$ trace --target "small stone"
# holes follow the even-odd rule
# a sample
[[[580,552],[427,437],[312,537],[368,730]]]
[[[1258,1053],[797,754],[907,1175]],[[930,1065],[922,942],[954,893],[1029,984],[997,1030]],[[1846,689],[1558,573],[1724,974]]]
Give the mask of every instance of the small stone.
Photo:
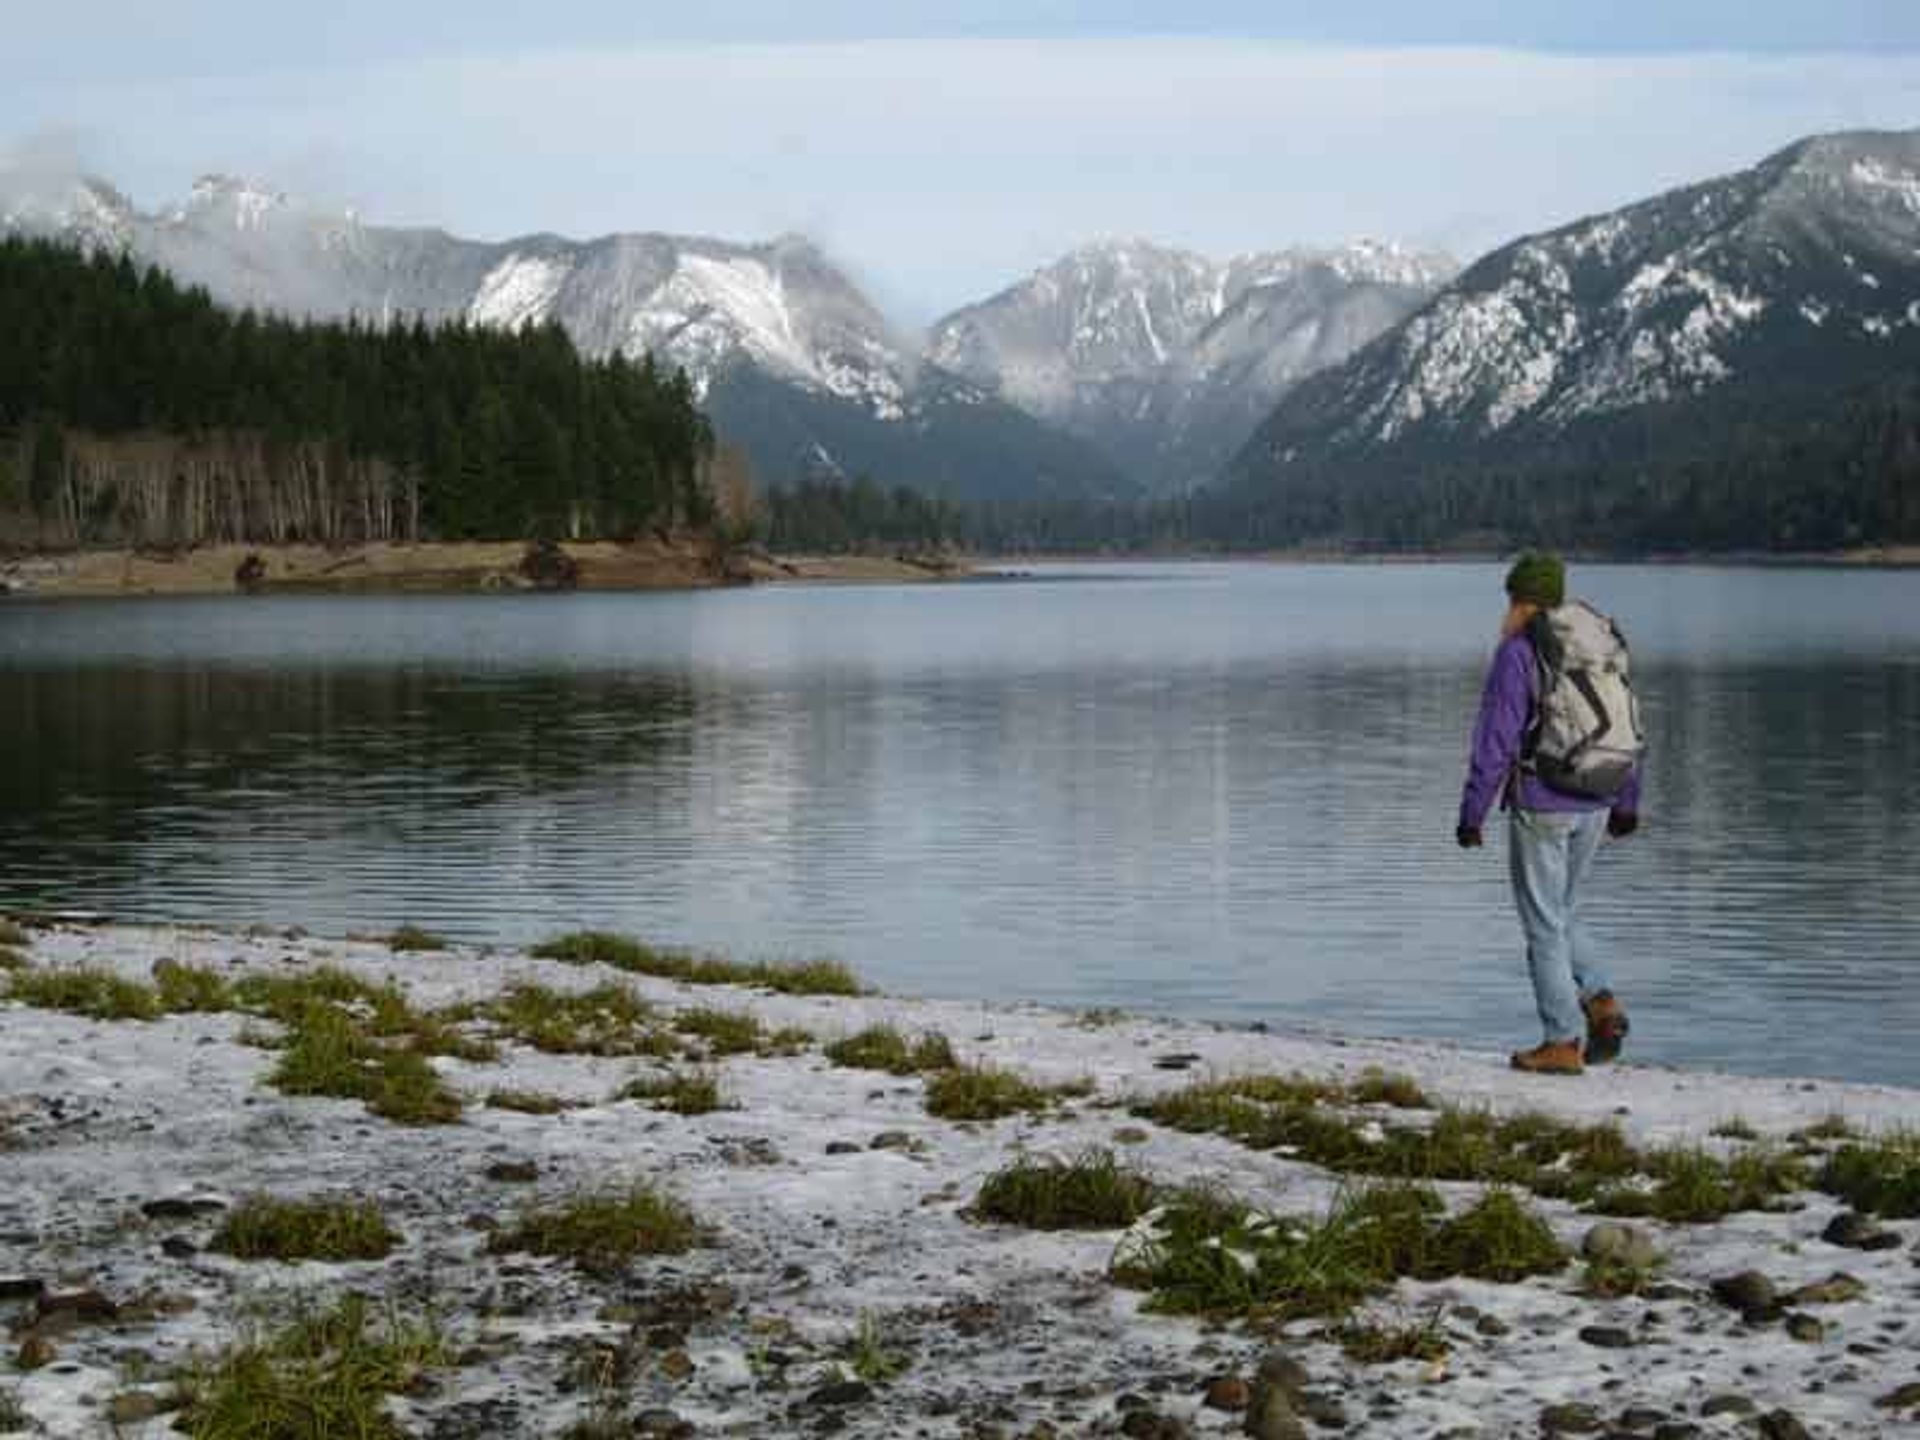
[[[1483,1337],[1496,1338],[1508,1335],[1512,1327],[1495,1315],[1483,1314],[1474,1321],[1474,1330]]]
[[[1653,1440],[1697,1440],[1704,1433],[1698,1425],[1684,1421],[1669,1421],[1656,1426],[1653,1433]]]
[[[198,1248],[191,1239],[178,1235],[170,1235],[161,1240],[160,1249],[163,1254],[173,1259],[188,1259],[199,1253]]]
[[[1858,1278],[1844,1272],[1836,1272],[1825,1280],[1810,1283],[1797,1289],[1787,1297],[1790,1303],[1798,1305],[1827,1304],[1841,1304],[1862,1298],[1867,1292],[1867,1286]]]
[[[1776,1288],[1768,1277],[1757,1271],[1750,1270],[1712,1282],[1712,1292],[1723,1304],[1749,1315],[1764,1314],[1775,1309],[1778,1303]]]
[[[696,1368],[694,1362],[684,1349],[672,1349],[660,1358],[660,1370],[673,1382],[683,1382],[692,1377]]]
[[[113,1396],[108,1403],[107,1412],[110,1421],[117,1426],[126,1426],[140,1424],[161,1414],[163,1407],[159,1398],[149,1393],[138,1391],[129,1391]]]
[[[1239,1412],[1247,1410],[1251,1397],[1251,1390],[1246,1381],[1237,1376],[1217,1376],[1209,1382],[1204,1392],[1203,1403],[1207,1408],[1231,1412]]]
[[[1539,1417],[1541,1433],[1549,1435],[1594,1433],[1605,1429],[1605,1423],[1592,1405],[1576,1403],[1555,1404],[1542,1410]]]
[[[1652,1428],[1669,1419],[1666,1412],[1655,1408],[1644,1406],[1630,1406],[1621,1412],[1618,1423],[1621,1427],[1631,1430],[1644,1430]]]
[[[1758,1408],[1754,1402],[1744,1395],[1733,1392],[1723,1392],[1708,1398],[1700,1407],[1700,1414],[1707,1419],[1723,1415],[1747,1416],[1756,1413]]]
[[[1920,1407],[1920,1382],[1910,1382],[1899,1387],[1873,1401],[1875,1407],[1883,1409],[1903,1409]]]
[[[45,1282],[37,1277],[21,1276],[0,1276],[0,1302],[24,1300],[35,1300],[46,1290]]]
[[[632,1420],[631,1433],[637,1437],[645,1437],[649,1440],[683,1440],[697,1433],[695,1426],[670,1409],[652,1408],[640,1411]]]
[[[872,1397],[872,1388],[865,1383],[857,1380],[846,1380],[819,1386],[807,1396],[807,1402],[812,1405],[827,1407],[843,1407],[865,1402]]]
[[[845,1141],[832,1141],[825,1146],[825,1153],[829,1156],[840,1156],[864,1153],[864,1147],[856,1143]]]
[[[1257,1440],[1306,1440],[1307,1432],[1304,1424],[1294,1409],[1288,1393],[1277,1385],[1256,1380],[1242,1427],[1243,1433]]]
[[[892,1130],[879,1133],[869,1143],[869,1149],[877,1151],[915,1151],[921,1148],[919,1143],[908,1131]]]
[[[1582,1251],[1585,1258],[1598,1264],[1611,1264],[1638,1271],[1649,1270],[1658,1262],[1659,1254],[1652,1237],[1639,1227],[1616,1221],[1603,1221],[1592,1226],[1583,1240]]]
[[[1295,1357],[1286,1351],[1277,1349],[1268,1352],[1260,1361],[1256,1370],[1257,1379],[1279,1389],[1290,1397],[1296,1397],[1312,1382],[1309,1372]]]
[[[1823,1231],[1820,1238],[1834,1245],[1865,1251],[1874,1251],[1898,1248],[1902,1243],[1898,1234],[1883,1228],[1857,1211],[1847,1210],[1836,1215]]]
[[[1632,1336],[1627,1330],[1617,1327],[1596,1325],[1583,1327],[1578,1332],[1579,1338],[1588,1344],[1601,1348],[1625,1349],[1631,1347],[1635,1343]]]
[[[1760,1417],[1757,1431],[1762,1440],[1811,1440],[1810,1432],[1796,1416],[1784,1409],[1777,1409]]]
[[[36,1310],[40,1316],[65,1315],[80,1323],[107,1322],[119,1317],[120,1306],[94,1288],[60,1293],[43,1292],[36,1301]]]
[[[1825,1338],[1825,1325],[1817,1318],[1804,1312],[1791,1312],[1786,1318],[1785,1328],[1790,1337],[1799,1342],[1813,1344],[1821,1343]]]
[[[16,1363],[21,1370],[30,1371],[42,1368],[52,1363],[58,1356],[58,1350],[49,1339],[37,1333],[29,1333],[22,1342],[16,1354]]]
[[[147,1218],[155,1220],[189,1220],[226,1210],[226,1201],[211,1197],[164,1197],[146,1202],[140,1207]]]
[[[1201,1062],[1204,1057],[1194,1052],[1174,1052],[1156,1058],[1153,1062],[1155,1068],[1164,1071],[1184,1071]]]
[[[493,1182],[519,1184],[536,1182],[539,1177],[538,1164],[529,1160],[509,1160],[491,1163],[485,1170],[485,1177]]]
[[[1128,1414],[1120,1427],[1120,1433],[1132,1440],[1186,1440],[1190,1433],[1188,1427],[1177,1419],[1148,1410],[1135,1410]]]
[[[1115,1143],[1133,1146],[1149,1143],[1151,1137],[1149,1132],[1139,1127],[1128,1127],[1117,1128],[1111,1135]]]
[[[1348,1425],[1348,1419],[1344,1406],[1333,1395],[1322,1392],[1307,1391],[1298,1398],[1297,1405],[1300,1414],[1322,1428],[1343,1429]]]

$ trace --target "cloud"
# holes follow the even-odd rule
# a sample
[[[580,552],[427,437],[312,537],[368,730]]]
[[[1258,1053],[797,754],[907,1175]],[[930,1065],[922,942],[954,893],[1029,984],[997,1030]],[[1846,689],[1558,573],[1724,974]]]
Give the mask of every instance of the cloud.
[[[242,169],[288,184],[303,166],[380,218],[441,224],[475,234],[666,229],[750,237],[804,229],[855,263],[895,308],[916,320],[999,287],[1072,245],[1099,234],[1138,234],[1218,253],[1376,233],[1446,244],[1463,252],[1753,160],[1802,134],[1824,129],[1920,124],[1920,62],[1910,56],[1575,56],[1492,49],[1336,48],[1261,41],[1133,38],[667,46],[443,59],[61,93],[132,155],[131,174],[111,176],[144,197],[206,168]]]

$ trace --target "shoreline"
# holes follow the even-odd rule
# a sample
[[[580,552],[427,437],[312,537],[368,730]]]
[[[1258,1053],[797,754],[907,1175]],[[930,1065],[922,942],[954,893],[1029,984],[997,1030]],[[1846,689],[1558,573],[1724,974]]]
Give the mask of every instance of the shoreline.
[[[1328,1101],[1363,1140],[1454,1111],[1615,1125],[1633,1146],[1684,1146],[1731,1158],[1841,1117],[1863,1135],[1912,1123],[1920,1092],[1897,1087],[1733,1076],[1628,1064],[1576,1080],[1514,1075],[1499,1056],[1435,1042],[1350,1040],[1038,1006],[792,993],[462,945],[404,953],[383,940],[40,920],[15,938],[26,976],[96,969],[147,987],[171,965],[204,972],[210,985],[333,967],[452,1017],[521,982],[589,1000],[619,986],[651,1007],[647,1048],[553,1051],[510,1040],[492,1057],[435,1052],[431,1070],[463,1103],[458,1123],[417,1127],[379,1118],[358,1100],[285,1093],[270,1082],[283,1052],[262,1019],[217,1008],[116,1021],[0,998],[0,1316],[55,1353],[33,1369],[0,1359],[0,1390],[48,1436],[124,1435],[167,1435],[167,1375],[190,1356],[232,1344],[274,1293],[335,1298],[349,1289],[435,1310],[458,1356],[388,1403],[407,1433],[436,1440],[557,1434],[600,1413],[623,1416],[621,1434],[1001,1437],[1240,1434],[1250,1393],[1284,1360],[1304,1371],[1283,1400],[1300,1436],[1307,1421],[1367,1437],[1623,1433],[1716,1436],[1743,1433],[1853,1437],[1899,1433],[1920,1407],[1911,1356],[1920,1321],[1914,1219],[1878,1222],[1888,1247],[1861,1249],[1824,1239],[1843,1203],[1810,1187],[1778,1211],[1740,1210],[1706,1222],[1631,1221],[1664,1257],[1657,1284],[1611,1298],[1583,1293],[1578,1263],[1522,1280],[1400,1278],[1355,1312],[1380,1327],[1418,1325],[1441,1352],[1371,1364],[1348,1356],[1334,1320],[1307,1316],[1267,1325],[1154,1313],[1109,1271],[1125,1229],[1037,1230],[977,1216],[982,1181],[1023,1155],[1077,1156],[1096,1146],[1168,1184],[1209,1186],[1286,1216],[1322,1215],[1354,1181],[1305,1157],[1175,1125],[1149,1103],[1225,1077],[1294,1076],[1352,1088],[1376,1073],[1417,1085],[1421,1102]],[[695,1250],[593,1273],[489,1245],[527,1207],[630,1178],[658,1183],[711,1230]],[[403,1239],[387,1259],[289,1264],[238,1260],[207,1248],[216,1224],[243,1196],[353,1195],[379,1204]],[[852,1068],[825,1055],[827,1044],[877,1024],[947,1036],[961,1064],[1010,1070],[1058,1095],[998,1120],[936,1117],[929,1076]],[[624,1085],[670,1065],[711,1076],[725,1108],[683,1115],[620,1097]],[[812,1036],[667,1062],[652,1058],[665,1035],[726,1034],[714,1012]],[[1565,1249],[1577,1252],[1598,1223],[1594,1212],[1521,1189]],[[1796,1304],[1731,1308],[1715,1282],[1759,1270]],[[504,1092],[551,1095],[562,1107],[544,1116],[486,1104]],[[1435,1188],[1457,1214],[1487,1187],[1448,1180]],[[598,1356],[613,1377],[583,1385],[580,1366]],[[52,1293],[101,1298],[63,1311]]]
[[[760,584],[817,583],[911,583],[965,578],[972,573],[964,564],[936,558],[865,556],[777,557],[755,549],[724,550],[697,536],[631,542],[562,542],[558,548],[577,568],[573,584],[546,588],[524,574],[527,542],[372,543],[347,547],[223,544],[164,553],[116,549],[0,557],[0,597],[51,598],[276,594],[513,593],[555,588],[600,592],[707,589]],[[242,568],[257,557],[259,567],[250,583],[241,582]]]

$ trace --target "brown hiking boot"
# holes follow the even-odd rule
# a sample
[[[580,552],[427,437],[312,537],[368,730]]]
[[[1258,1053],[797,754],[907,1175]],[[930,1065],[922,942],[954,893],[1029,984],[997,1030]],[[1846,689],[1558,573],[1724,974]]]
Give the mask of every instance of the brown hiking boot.
[[[1588,1064],[1605,1064],[1617,1058],[1631,1029],[1625,1009],[1609,991],[1600,991],[1582,1002],[1588,1025],[1585,1059]]]
[[[1585,1070],[1579,1041],[1569,1040],[1558,1042],[1547,1042],[1528,1050],[1515,1052],[1510,1058],[1512,1068],[1529,1073],[1579,1075]]]

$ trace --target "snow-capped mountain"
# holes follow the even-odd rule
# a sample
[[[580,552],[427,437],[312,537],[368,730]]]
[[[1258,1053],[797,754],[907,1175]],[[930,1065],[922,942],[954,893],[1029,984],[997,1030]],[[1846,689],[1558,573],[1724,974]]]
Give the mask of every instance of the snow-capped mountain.
[[[1180,492],[1212,478],[1291,384],[1343,358],[1419,307],[1456,269],[1448,258],[1369,242],[1329,251],[1297,250],[1246,256],[1225,262],[1141,242],[1109,242],[1080,249],[1006,291],[938,323],[928,349],[935,362],[992,389],[1024,409],[1092,441],[1157,490]]]
[[[1893,358],[1905,339],[1920,339],[1920,132],[1831,135],[1802,141],[1749,169],[1513,243],[1478,262],[1422,311],[1339,369],[1321,376],[1282,403],[1260,443],[1352,450],[1419,441],[1462,443],[1563,431],[1578,421],[1696,396],[1726,385],[1867,372]]]
[[[542,234],[494,244],[463,240],[442,231],[371,226],[351,211],[310,205],[258,184],[218,175],[201,180],[184,203],[142,214],[111,188],[87,179],[29,183],[0,171],[0,229],[52,235],[86,246],[119,249],[206,289],[221,303],[314,318],[360,317],[378,324],[414,315],[514,328],[557,322],[589,355],[623,354],[685,369],[722,434],[745,443],[763,480],[778,483],[808,473],[861,474],[976,498],[1115,498],[1132,490],[1122,474],[1090,447],[1049,429],[983,389],[927,366],[847,277],[807,240],[789,235],[759,246],[659,234],[624,234],[583,242]],[[995,441],[991,456],[977,453],[986,434]]]
[[[1801,141],[1751,168],[1508,244],[1471,267],[1421,311],[1344,362],[1294,388],[1231,467],[1222,499],[1269,541],[1333,534],[1411,537],[1516,531],[1676,543],[1842,543],[1907,530],[1906,514],[1920,503],[1904,479],[1915,377],[1920,375],[1920,132],[1832,134]]]

